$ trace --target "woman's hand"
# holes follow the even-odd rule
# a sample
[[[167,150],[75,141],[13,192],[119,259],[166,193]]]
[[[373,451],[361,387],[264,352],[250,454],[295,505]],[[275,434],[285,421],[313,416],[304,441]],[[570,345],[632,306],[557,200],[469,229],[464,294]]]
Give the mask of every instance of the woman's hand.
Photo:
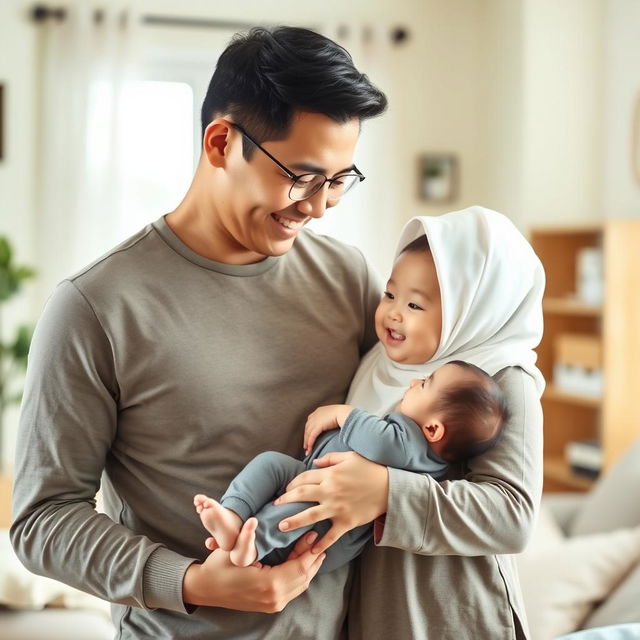
[[[372,521],[387,511],[388,487],[388,468],[372,462],[353,452],[330,453],[314,462],[323,469],[305,471],[296,477],[287,487],[287,491],[275,501],[275,505],[293,502],[317,502],[318,504],[280,522],[278,527],[282,530],[290,530],[327,519],[332,519],[332,528],[313,546],[312,553],[322,553],[346,532],[356,527]]]

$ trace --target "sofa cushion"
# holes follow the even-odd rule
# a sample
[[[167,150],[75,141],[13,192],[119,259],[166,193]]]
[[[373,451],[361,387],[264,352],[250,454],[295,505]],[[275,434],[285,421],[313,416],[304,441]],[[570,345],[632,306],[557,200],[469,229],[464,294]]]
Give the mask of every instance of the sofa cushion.
[[[640,527],[572,538],[556,537],[555,543],[548,522],[551,518],[542,511],[530,547],[516,558],[521,579],[523,596],[533,640],[547,640],[578,629],[595,605],[606,598],[640,558]]]
[[[640,501],[634,488],[640,487],[640,440],[638,440],[608,472],[602,476],[587,496],[582,507],[576,516],[569,530],[569,535],[573,536],[597,533],[622,528],[628,528],[640,525]]]
[[[640,563],[632,571],[618,586],[601,605],[594,610],[583,624],[583,628],[591,628],[623,623],[640,622]]]

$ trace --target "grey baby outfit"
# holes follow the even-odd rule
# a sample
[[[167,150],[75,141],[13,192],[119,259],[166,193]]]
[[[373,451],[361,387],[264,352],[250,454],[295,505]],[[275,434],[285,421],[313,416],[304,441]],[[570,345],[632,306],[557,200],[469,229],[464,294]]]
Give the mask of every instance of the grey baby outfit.
[[[233,510],[245,521],[252,516],[257,516],[256,543],[258,559],[266,564],[274,565],[284,561],[295,543],[304,533],[312,529],[323,535],[332,526],[329,520],[285,532],[280,531],[277,526],[280,521],[304,510],[315,503],[301,502],[273,506],[272,501],[284,492],[289,482],[303,471],[314,468],[313,461],[331,452],[354,451],[376,463],[413,472],[429,474],[435,478],[443,476],[449,466],[430,449],[419,426],[412,420],[400,413],[394,412],[381,419],[360,409],[353,409],[342,427],[323,433],[317,440],[313,451],[302,461],[280,452],[267,451],[253,458],[233,480],[220,501],[223,506]],[[328,549],[319,573],[327,573],[347,563],[358,555],[373,533],[370,522],[347,532]]]

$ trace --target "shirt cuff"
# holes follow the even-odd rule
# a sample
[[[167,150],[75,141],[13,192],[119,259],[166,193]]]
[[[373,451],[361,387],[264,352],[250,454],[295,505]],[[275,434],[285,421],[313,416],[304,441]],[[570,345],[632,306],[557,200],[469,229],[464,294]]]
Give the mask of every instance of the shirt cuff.
[[[414,552],[420,551],[424,544],[425,526],[429,515],[430,499],[429,483],[433,481],[429,476],[389,467],[389,491],[386,516],[382,527],[376,522],[374,526],[374,541],[376,545],[392,547]],[[380,537],[375,535],[376,527],[379,531]]]
[[[196,608],[184,603],[182,595],[182,588],[184,576],[189,566],[198,560],[184,557],[164,547],[158,547],[149,557],[145,565],[143,576],[143,596],[145,607],[149,609],[166,609],[184,613],[191,613]]]

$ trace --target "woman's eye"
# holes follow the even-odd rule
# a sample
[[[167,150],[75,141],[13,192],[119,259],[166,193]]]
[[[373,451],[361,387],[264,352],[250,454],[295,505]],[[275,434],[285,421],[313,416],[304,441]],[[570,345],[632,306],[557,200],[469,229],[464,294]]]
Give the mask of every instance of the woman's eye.
[[[408,303],[409,308],[413,309],[414,310],[423,310],[420,306],[414,303]]]

